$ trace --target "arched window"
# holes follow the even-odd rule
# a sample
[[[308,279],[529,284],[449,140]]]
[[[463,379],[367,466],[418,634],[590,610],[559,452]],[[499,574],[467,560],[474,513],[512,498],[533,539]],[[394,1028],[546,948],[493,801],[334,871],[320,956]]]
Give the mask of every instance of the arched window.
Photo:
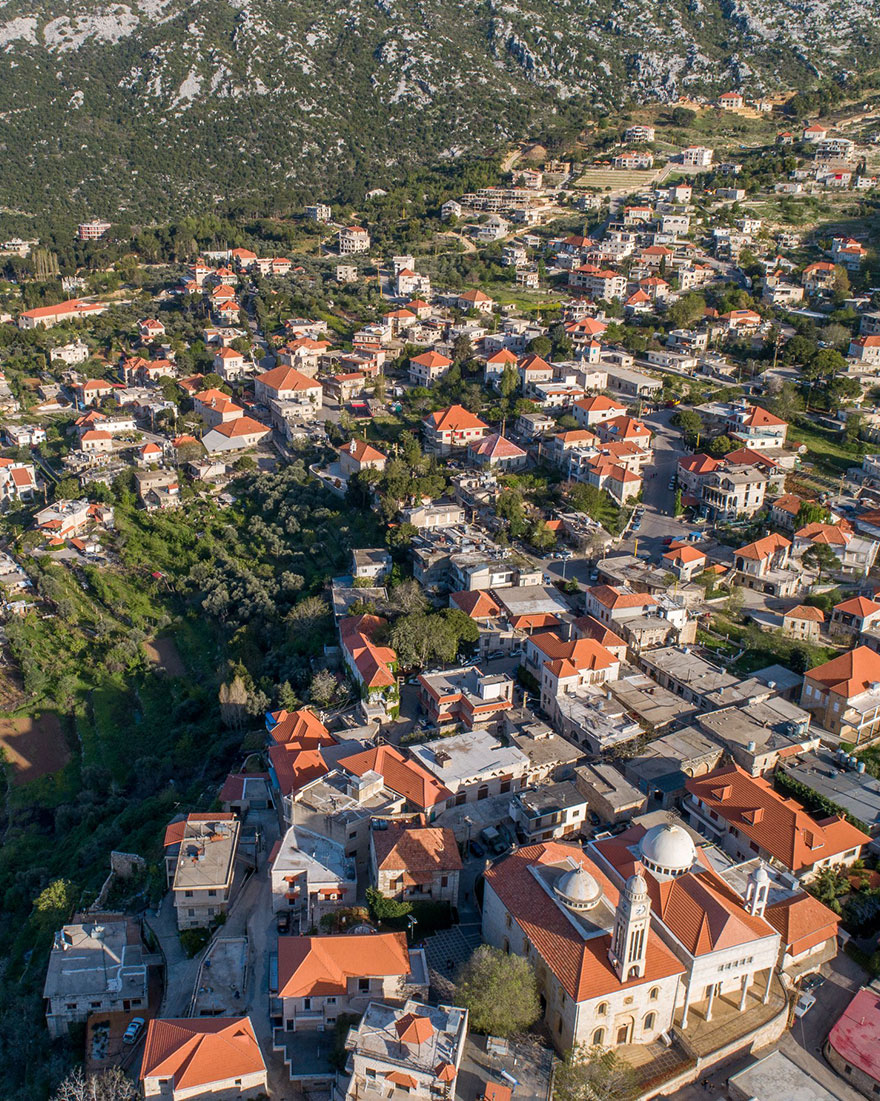
[[[648,1014],[645,1018],[644,1023],[644,1031],[648,1032],[653,1030],[655,1022],[655,1015],[653,1012]]]
[[[653,986],[649,993],[649,999],[653,1001],[658,999],[659,995],[659,988]]]
[[[503,950],[506,954],[510,954],[510,944],[508,938],[505,937],[503,940]]]
[[[602,1002],[597,1008],[597,1015],[602,1016],[606,1016],[608,1009],[608,1003]]]
[[[594,1031],[592,1039],[592,1044],[595,1046],[599,1046],[603,1044],[604,1038],[604,1028],[599,1028]]]

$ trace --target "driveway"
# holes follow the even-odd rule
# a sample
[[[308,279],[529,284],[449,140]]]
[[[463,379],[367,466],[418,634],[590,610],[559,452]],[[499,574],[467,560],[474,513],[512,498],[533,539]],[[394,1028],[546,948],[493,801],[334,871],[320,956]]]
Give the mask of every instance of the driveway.
[[[172,893],[168,892],[163,898],[157,914],[146,916],[146,922],[158,940],[166,964],[165,979],[165,990],[161,1006],[161,1016],[173,1018],[187,1016],[202,955],[189,959],[181,947]]]

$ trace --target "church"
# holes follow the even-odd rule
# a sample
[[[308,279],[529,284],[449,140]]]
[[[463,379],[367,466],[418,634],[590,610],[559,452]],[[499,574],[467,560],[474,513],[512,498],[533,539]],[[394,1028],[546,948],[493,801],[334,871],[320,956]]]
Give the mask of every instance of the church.
[[[550,841],[520,849],[486,871],[483,907],[483,940],[496,947],[529,958],[535,966],[546,1020],[557,1047],[564,1052],[576,1044],[610,1047],[650,1043],[677,1024],[686,1030],[691,1009],[699,1004],[702,1018],[711,1020],[713,1001],[720,994],[738,990],[744,1007],[748,991],[766,1001],[779,953],[780,935],[764,918],[769,878],[760,866],[749,881],[747,899],[742,899],[718,874],[684,828],[665,822],[646,831],[638,825],[617,836],[591,843],[586,851],[574,845]]]

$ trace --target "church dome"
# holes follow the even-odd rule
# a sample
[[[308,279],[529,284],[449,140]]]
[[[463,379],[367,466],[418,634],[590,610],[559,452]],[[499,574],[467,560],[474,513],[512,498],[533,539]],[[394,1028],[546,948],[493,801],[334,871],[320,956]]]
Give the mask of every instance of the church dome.
[[[693,864],[696,854],[694,842],[686,830],[679,826],[671,823],[666,823],[651,828],[642,838],[639,846],[641,858],[646,867],[662,874],[676,875],[689,870]]]
[[[601,888],[595,879],[582,865],[564,873],[555,884],[555,892],[562,902],[570,909],[576,911],[588,910],[597,904],[602,896]]]

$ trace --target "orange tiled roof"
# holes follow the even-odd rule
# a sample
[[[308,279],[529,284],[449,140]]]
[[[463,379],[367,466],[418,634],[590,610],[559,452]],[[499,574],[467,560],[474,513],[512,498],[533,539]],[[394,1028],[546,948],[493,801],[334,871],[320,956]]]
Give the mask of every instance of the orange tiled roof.
[[[397,661],[396,652],[390,647],[377,645],[373,640],[376,629],[386,622],[379,617],[368,615],[346,617],[340,621],[339,627],[342,646],[350,654],[351,658],[368,688],[379,687],[389,687],[396,684],[396,677],[390,666]]]
[[[450,600],[454,605],[474,619],[490,618],[500,615],[501,609],[497,602],[484,590],[458,592],[450,594]]]
[[[370,834],[375,851],[378,868],[382,870],[401,869],[413,875],[430,878],[433,873],[460,870],[461,862],[457,843],[452,829],[437,827],[390,827],[386,830],[375,830]]]
[[[820,684],[828,691],[848,699],[865,691],[874,683],[880,682],[880,656],[871,648],[861,645],[807,672],[805,676],[815,684]]]
[[[607,585],[599,585],[589,588],[588,592],[602,605],[611,609],[620,608],[630,608],[654,605],[658,603],[657,599],[649,593],[624,593],[615,587]]]
[[[547,632],[532,636],[530,641],[545,655],[552,670],[554,663],[567,662],[573,671],[607,669],[617,664],[618,659],[593,638],[585,637],[567,641],[562,639],[554,632]]]
[[[357,439],[353,439],[341,447],[340,451],[348,454],[351,458],[360,463],[368,461],[373,462],[380,460],[386,460],[387,456],[377,449],[364,441]]]
[[[304,375],[293,367],[279,366],[256,377],[255,381],[260,382],[263,386],[279,392],[288,390],[301,391],[319,389],[321,384]]]
[[[277,720],[271,731],[272,738],[278,744],[291,744],[301,749],[312,748],[335,744],[336,740],[317,716],[310,710],[303,708],[290,712],[284,711],[276,712],[274,716]]]
[[[684,968],[653,931],[648,932],[647,958],[644,975],[621,983],[609,959],[610,933],[584,939],[565,914],[548,897],[529,870],[531,865],[557,864],[571,860],[583,866],[597,881],[605,898],[612,907],[617,905],[619,891],[604,872],[580,847],[555,841],[521,848],[488,870],[484,878],[556,976],[568,995],[578,1002],[590,1000],[605,994],[626,990],[683,972]]]
[[[452,405],[446,409],[429,414],[425,419],[437,431],[488,428],[486,424],[478,417],[470,412],[460,405]]]
[[[763,778],[750,776],[736,765],[730,765],[699,777],[686,779],[686,787],[689,793],[751,840],[755,842],[795,873],[810,869],[816,861],[828,859],[868,843],[870,838],[839,815],[818,821],[811,818],[795,800],[782,798]]]
[[[840,917],[810,894],[804,893],[789,897],[768,906],[765,911],[766,920],[780,933],[784,945],[795,955],[819,945],[837,934]]]
[[[833,610],[846,614],[864,618],[880,611],[880,604],[864,596],[860,596],[851,598],[836,605]]]
[[[783,618],[790,618],[798,620],[810,621],[824,623],[825,619],[824,613],[819,608],[801,604],[790,609],[784,613]]]
[[[338,760],[338,764],[349,772],[359,776],[370,770],[379,773],[383,778],[386,786],[415,806],[426,810],[451,798],[451,792],[429,772],[413,760],[406,759],[391,745],[380,745]]]
[[[191,1090],[265,1071],[265,1064],[249,1017],[216,1017],[212,1018],[160,1019],[149,1020],[140,1074],[140,1081],[150,1078],[171,1079],[175,1091]]]
[[[328,996],[344,995],[347,991],[348,979],[370,977],[405,976],[410,972],[405,932],[374,934],[354,934],[301,937],[281,937],[278,941],[278,977],[280,997]]]
[[[735,553],[739,556],[760,561],[771,556],[778,550],[791,546],[791,541],[777,533],[773,533],[738,549]]]

